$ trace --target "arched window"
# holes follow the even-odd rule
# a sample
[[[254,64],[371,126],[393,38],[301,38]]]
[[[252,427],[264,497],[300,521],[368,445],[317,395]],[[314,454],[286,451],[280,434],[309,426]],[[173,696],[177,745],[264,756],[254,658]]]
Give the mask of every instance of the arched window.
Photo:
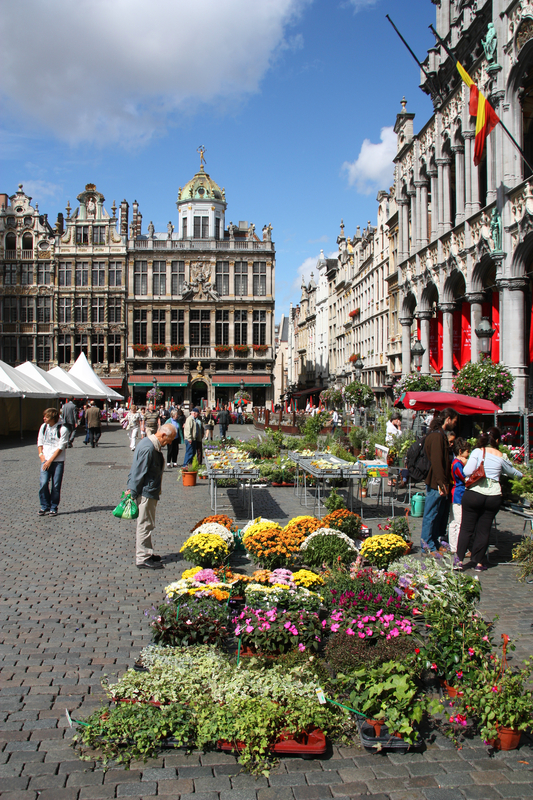
[[[520,97],[522,109],[522,137],[523,141],[522,146],[527,160],[531,163],[533,159],[533,64],[528,70],[524,76],[520,92]],[[531,171],[527,165],[523,162],[523,178],[525,179],[531,176]]]
[[[17,246],[16,239],[16,235],[13,233],[8,233],[5,238],[5,249],[9,251],[15,251]]]
[[[26,233],[23,235],[22,244],[22,249],[30,251],[33,250],[33,237],[30,233]]]

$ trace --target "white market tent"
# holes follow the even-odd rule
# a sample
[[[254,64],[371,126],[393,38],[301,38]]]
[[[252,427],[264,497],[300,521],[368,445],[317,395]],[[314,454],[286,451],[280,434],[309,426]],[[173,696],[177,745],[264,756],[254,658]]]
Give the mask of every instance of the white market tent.
[[[12,386],[7,384],[0,380],[0,398],[15,398],[23,396],[20,391],[16,389]]]
[[[45,371],[32,362],[27,361],[16,367],[16,371],[20,372],[42,385],[51,389],[57,393],[59,397],[75,396],[71,387],[65,380],[58,376]],[[87,398],[86,393],[78,395],[83,398]]]
[[[78,380],[80,380],[104,393],[107,400],[124,400],[123,396],[104,384],[89,364],[84,353],[82,352],[71,369],[68,374]]]
[[[50,370],[48,374],[59,377],[66,384],[70,387],[67,396],[71,395],[80,398],[103,399],[107,399],[107,392],[101,391],[77,378],[70,373],[65,372],[61,367],[57,366]]]
[[[10,387],[16,392],[15,396],[26,398],[56,398],[61,396],[57,391],[40,383],[33,378],[19,371],[2,361],[0,361],[0,381]]]
[[[7,434],[20,429],[21,435],[23,429],[33,429],[42,422],[42,412],[45,407],[57,404],[50,402],[61,396],[55,389],[38,382],[31,377],[5,363],[0,360],[0,433]]]

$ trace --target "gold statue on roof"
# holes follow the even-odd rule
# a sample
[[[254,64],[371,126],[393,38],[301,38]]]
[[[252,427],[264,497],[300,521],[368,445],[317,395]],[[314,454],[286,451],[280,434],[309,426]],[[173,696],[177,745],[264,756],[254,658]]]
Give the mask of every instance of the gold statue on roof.
[[[201,162],[200,167],[202,169],[205,163],[205,147],[201,144],[197,149],[197,151],[200,155]]]

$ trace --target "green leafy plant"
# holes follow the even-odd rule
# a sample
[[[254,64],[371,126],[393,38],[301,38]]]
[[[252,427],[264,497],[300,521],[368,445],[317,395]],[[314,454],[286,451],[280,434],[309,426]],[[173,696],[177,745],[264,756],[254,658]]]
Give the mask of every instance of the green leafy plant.
[[[409,663],[414,667],[415,661],[415,648],[417,643],[412,636],[399,636],[388,640],[383,638],[377,639],[362,639],[348,634],[344,631],[338,631],[329,641],[325,650],[325,658],[332,671],[344,674],[363,667],[373,667],[391,660]]]
[[[227,637],[228,633],[227,627],[228,619],[226,608],[217,602],[199,598],[188,597],[183,602],[179,602],[160,605],[158,611],[152,615],[151,623],[153,639],[156,644],[172,646],[181,646],[203,644],[214,644],[221,645]]]
[[[417,372],[415,373],[410,373],[404,376],[394,385],[393,390],[395,400],[400,398],[403,393],[410,391],[438,391],[440,387],[440,383],[438,379],[430,375],[422,375]]]
[[[323,517],[322,522],[323,527],[335,529],[345,534],[354,540],[361,538],[361,529],[362,525],[361,518],[358,514],[351,512],[345,508],[338,508],[330,511],[327,515]]]
[[[385,531],[400,537],[406,542],[411,542],[411,536],[408,519],[407,515],[405,516],[395,517],[387,519],[387,524],[385,525],[378,524],[378,529],[384,531]]]
[[[357,556],[357,551],[351,542],[338,536],[334,535],[319,534],[314,536],[308,543],[306,548],[303,552],[303,559],[308,566],[320,567],[324,563],[330,566],[340,563],[346,564],[355,560]]]
[[[321,430],[326,425],[328,418],[328,413],[323,411],[311,416],[307,416],[301,432],[307,443],[315,445]]]
[[[324,502],[324,505],[330,513],[337,510],[347,508],[344,500],[337,492],[335,488],[331,490],[329,495]]]
[[[244,646],[250,647],[257,652],[268,654],[284,653],[297,647],[302,652],[306,650],[316,651],[320,644],[322,633],[322,628],[318,614],[302,610],[287,611],[280,608],[272,608],[266,611],[245,606],[242,612],[232,619],[235,626],[235,636],[240,638]]]
[[[518,580],[524,582],[529,576],[533,574],[533,536],[528,536],[523,538],[519,543],[514,546],[512,554],[512,559],[520,565],[520,571],[518,575]]]
[[[200,465],[198,459],[196,455],[194,455],[192,460],[190,464],[184,467],[183,466],[183,471],[190,472],[198,472],[200,468]]]
[[[482,357],[480,361],[467,363],[456,375],[453,382],[453,391],[458,393],[491,401],[501,406],[513,397],[514,379],[510,371],[500,363],[496,363],[488,356]]]

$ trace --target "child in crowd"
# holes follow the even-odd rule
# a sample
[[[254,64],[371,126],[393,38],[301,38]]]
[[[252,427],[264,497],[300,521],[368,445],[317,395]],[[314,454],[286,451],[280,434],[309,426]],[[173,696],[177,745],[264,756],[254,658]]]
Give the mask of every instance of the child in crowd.
[[[467,461],[469,456],[469,449],[467,441],[464,438],[456,437],[453,447],[453,451],[455,456],[451,466],[452,479],[451,502],[451,510],[452,518],[449,525],[449,542],[451,553],[456,553],[459,533],[461,525],[462,515],[462,500],[465,489],[465,477],[463,468]]]

